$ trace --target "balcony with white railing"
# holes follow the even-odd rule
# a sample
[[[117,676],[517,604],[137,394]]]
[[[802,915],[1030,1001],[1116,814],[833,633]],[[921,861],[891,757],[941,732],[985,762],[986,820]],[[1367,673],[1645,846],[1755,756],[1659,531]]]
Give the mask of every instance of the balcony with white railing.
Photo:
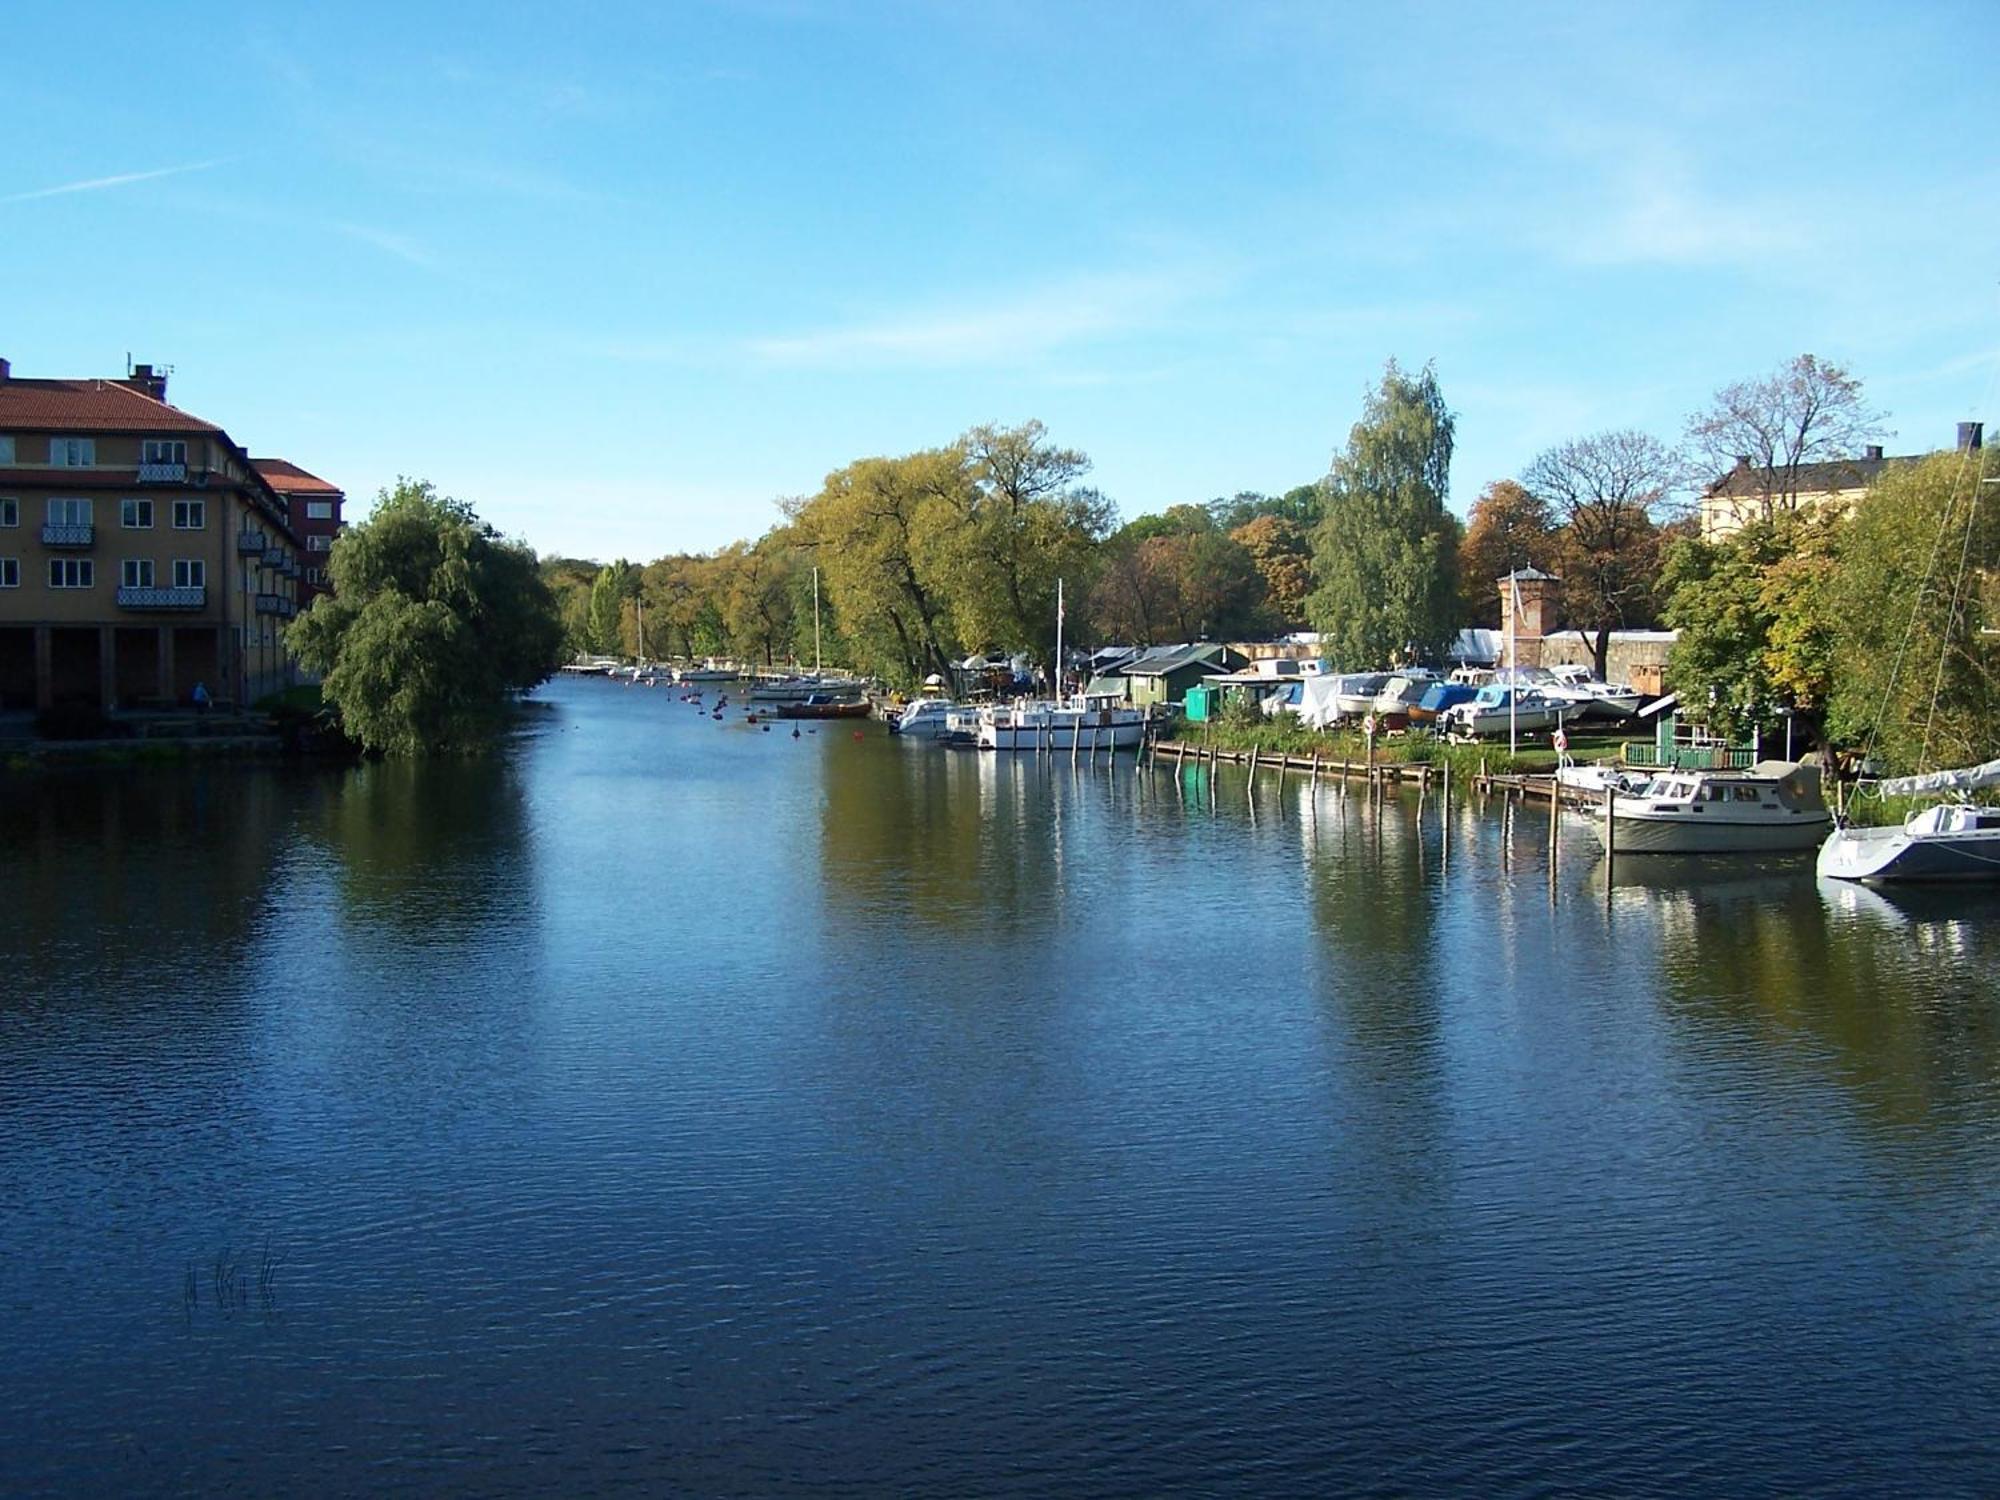
[[[138,467],[136,477],[137,483],[182,484],[188,480],[188,465],[183,462],[142,462]]]
[[[261,532],[242,532],[237,537],[237,550],[240,555],[260,557],[268,545],[268,538]]]
[[[262,560],[265,565],[273,567],[282,567],[288,556],[287,550],[280,546],[270,545],[265,548]]]
[[[145,610],[199,610],[206,606],[206,591],[204,585],[159,587],[151,586],[121,586],[117,589],[116,602],[122,608]]]
[[[259,593],[255,599],[255,612],[264,615],[282,616],[288,601],[279,595]]]
[[[88,548],[94,544],[94,526],[89,523],[49,523],[42,526],[41,537],[43,545],[52,548]]]

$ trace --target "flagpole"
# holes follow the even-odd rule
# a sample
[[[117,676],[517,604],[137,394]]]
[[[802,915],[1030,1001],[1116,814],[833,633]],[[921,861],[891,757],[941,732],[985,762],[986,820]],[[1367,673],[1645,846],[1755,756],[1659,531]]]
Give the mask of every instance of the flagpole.
[[[1510,670],[1509,705],[1510,757],[1517,755],[1517,706],[1520,681],[1518,667],[1518,616],[1521,605],[1517,575],[1509,574],[1512,607],[1509,611],[1509,666]]]

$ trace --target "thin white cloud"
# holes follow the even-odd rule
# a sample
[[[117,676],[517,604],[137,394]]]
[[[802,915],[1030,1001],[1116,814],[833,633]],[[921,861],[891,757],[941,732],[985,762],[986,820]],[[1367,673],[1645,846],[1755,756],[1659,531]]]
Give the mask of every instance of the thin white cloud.
[[[1603,266],[1639,264],[1702,265],[1758,263],[1798,248],[1801,240],[1782,215],[1771,214],[1766,199],[1753,206],[1747,197],[1728,199],[1702,194],[1684,168],[1671,160],[1632,163],[1610,173],[1603,189],[1603,212],[1586,211],[1561,244],[1567,257],[1578,264]]]
[[[1070,346],[1141,329],[1155,324],[1202,289],[1209,278],[1188,272],[1158,271],[1081,276],[986,302],[936,308],[792,334],[750,339],[743,349],[757,363],[788,368],[871,367],[931,367],[1014,365]]]
[[[73,194],[107,190],[132,184],[206,170],[222,164],[226,157],[204,161],[83,180],[1,196],[0,203],[15,203]]]
[[[340,233],[417,267],[429,270],[440,270],[440,263],[435,255],[419,242],[408,236],[392,231],[346,222],[337,222],[330,226]]]

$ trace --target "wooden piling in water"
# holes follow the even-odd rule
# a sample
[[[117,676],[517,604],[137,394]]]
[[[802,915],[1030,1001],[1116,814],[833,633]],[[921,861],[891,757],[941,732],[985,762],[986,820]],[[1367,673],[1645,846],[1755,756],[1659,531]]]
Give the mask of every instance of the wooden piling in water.
[[[1606,785],[1604,807],[1605,812],[1606,888],[1606,904],[1608,910],[1612,903],[1616,848],[1615,821],[1615,809],[1616,789],[1615,785]]]

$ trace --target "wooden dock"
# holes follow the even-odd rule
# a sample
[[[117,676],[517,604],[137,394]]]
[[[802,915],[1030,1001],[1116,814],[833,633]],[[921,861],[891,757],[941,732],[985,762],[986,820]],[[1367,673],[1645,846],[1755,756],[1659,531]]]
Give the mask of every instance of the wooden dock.
[[[1153,758],[1166,757],[1177,766],[1191,762],[1196,765],[1239,764],[1248,766],[1251,772],[1275,769],[1283,780],[1296,772],[1316,784],[1320,779],[1359,780],[1375,785],[1413,786],[1427,791],[1442,771],[1430,764],[1326,758],[1317,752],[1308,757],[1276,752],[1267,753],[1254,746],[1248,752],[1193,745],[1181,740],[1165,740],[1152,744]]]

